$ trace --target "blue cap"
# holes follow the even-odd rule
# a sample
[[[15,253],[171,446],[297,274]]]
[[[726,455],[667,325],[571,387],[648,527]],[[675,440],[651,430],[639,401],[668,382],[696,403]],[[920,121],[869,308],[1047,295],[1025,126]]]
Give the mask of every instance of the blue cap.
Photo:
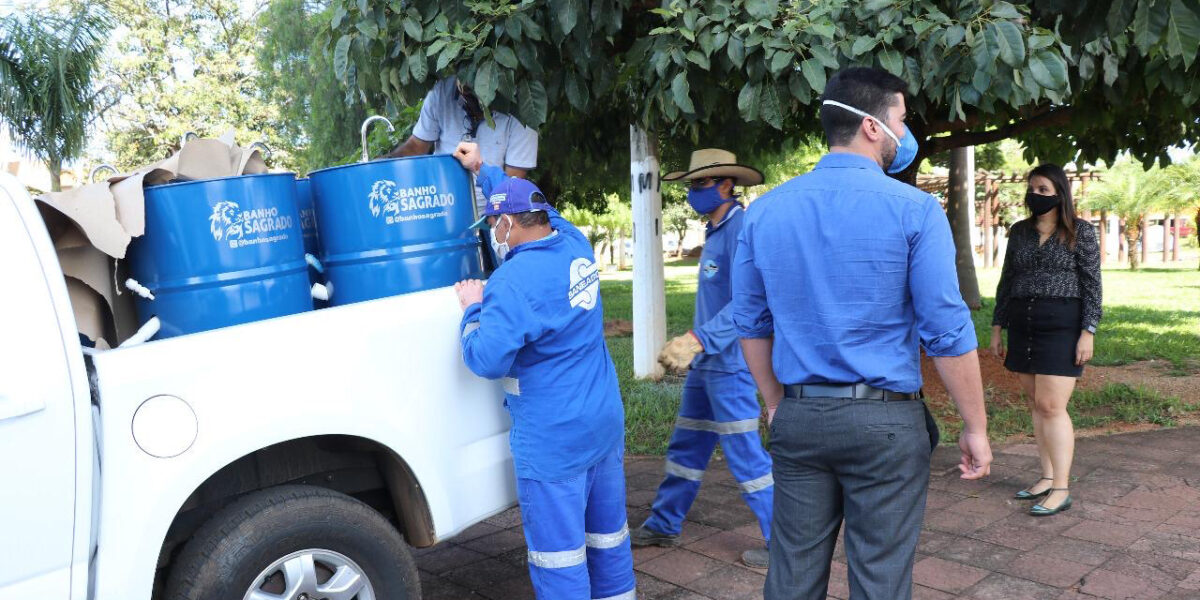
[[[471,225],[471,229],[488,228],[487,217],[535,211],[545,211],[552,210],[544,195],[536,185],[525,179],[517,177],[509,177],[493,189],[486,203],[483,214],[480,219]]]

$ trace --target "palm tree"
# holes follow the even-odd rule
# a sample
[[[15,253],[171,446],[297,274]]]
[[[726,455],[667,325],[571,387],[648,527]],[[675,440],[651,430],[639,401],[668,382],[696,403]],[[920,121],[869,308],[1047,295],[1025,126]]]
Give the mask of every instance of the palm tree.
[[[1104,175],[1102,180],[1094,187],[1090,189],[1086,199],[1086,206],[1093,210],[1107,210],[1116,214],[1125,221],[1124,235],[1126,239],[1130,269],[1137,270],[1139,261],[1139,253],[1135,252],[1136,245],[1140,240],[1146,212],[1162,205],[1172,192],[1168,178],[1164,177],[1162,169],[1154,168],[1147,170],[1127,157],[1118,160]]]
[[[87,128],[101,110],[101,93],[94,89],[99,70],[99,62],[112,26],[104,10],[81,3],[72,14],[64,15],[45,10],[30,9],[0,18],[0,124],[8,128],[17,147],[45,162],[51,174],[52,191],[61,191],[62,162],[80,157],[84,151]]]

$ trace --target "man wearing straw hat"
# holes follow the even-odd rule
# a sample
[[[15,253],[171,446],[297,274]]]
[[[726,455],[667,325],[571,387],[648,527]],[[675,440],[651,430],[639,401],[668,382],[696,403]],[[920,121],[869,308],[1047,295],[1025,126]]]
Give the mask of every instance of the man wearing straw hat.
[[[480,173],[478,179],[489,199],[477,226],[488,227],[495,254],[502,262],[485,285],[476,279],[461,282],[455,286],[464,313],[461,325],[462,358],[478,376],[501,380],[512,421],[510,443],[515,469],[531,578],[538,600],[635,600],[636,592],[626,513],[623,459],[624,415],[615,369],[604,339],[597,267],[588,238],[551,208],[537,186],[524,179],[506,176],[497,165],[482,165],[476,144],[462,143],[454,154],[466,168]]]
[[[769,539],[774,488],[770,459],[763,447],[758,431],[761,411],[756,395],[756,387],[742,355],[731,317],[732,281],[730,268],[745,212],[733,190],[735,186],[761,185],[764,176],[755,168],[738,164],[734,154],[721,149],[704,149],[693,152],[688,170],[664,175],[663,180],[688,184],[687,202],[706,220],[706,240],[700,260],[693,329],[671,340],[660,353],[659,361],[670,370],[688,371],[675,428],[667,450],[666,475],[659,488],[648,520],[631,534],[634,545],[677,546],[683,521],[697,495],[707,465],[718,441],[722,444],[730,468],[742,491],[743,498],[757,518],[764,539]],[[750,567],[767,568],[767,549],[754,547],[743,552],[742,561]]]

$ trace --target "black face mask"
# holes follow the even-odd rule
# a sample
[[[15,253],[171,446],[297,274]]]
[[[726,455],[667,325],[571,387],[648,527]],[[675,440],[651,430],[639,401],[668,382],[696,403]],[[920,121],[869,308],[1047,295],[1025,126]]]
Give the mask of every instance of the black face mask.
[[[1028,192],[1025,197],[1025,202],[1035,217],[1042,215],[1052,210],[1059,205],[1060,201],[1058,195],[1044,195]]]

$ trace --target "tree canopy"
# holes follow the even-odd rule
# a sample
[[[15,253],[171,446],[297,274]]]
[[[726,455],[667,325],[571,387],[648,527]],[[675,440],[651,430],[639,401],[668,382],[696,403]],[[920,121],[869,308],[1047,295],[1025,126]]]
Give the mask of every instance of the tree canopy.
[[[910,126],[922,142],[920,158],[956,147],[1019,137],[1030,156],[1059,162],[1109,160],[1125,149],[1144,162],[1166,157],[1165,148],[1200,137],[1196,115],[1200,89],[1200,0],[1044,0],[1016,4],[999,0],[799,0],[675,0],[663,4],[641,0],[521,0],[469,0],[465,2],[334,0],[327,40],[337,77],[366,94],[401,106],[418,100],[438,77],[458,73],[491,109],[508,111],[542,132],[542,164],[561,181],[586,184],[589,177],[623,174],[629,123],[637,123],[658,133],[665,163],[681,162],[692,146],[720,145],[745,155],[763,152],[781,140],[819,132],[816,101],[828,78],[840,67],[873,64],[910,82]]]
[[[34,9],[0,18],[0,123],[10,131],[16,145],[46,163],[51,174],[52,190],[57,191],[61,188],[60,175],[63,162],[81,156],[84,151],[88,126],[105,106],[95,83],[99,77],[99,62],[112,24],[104,10],[81,5],[67,14],[50,9]]]

